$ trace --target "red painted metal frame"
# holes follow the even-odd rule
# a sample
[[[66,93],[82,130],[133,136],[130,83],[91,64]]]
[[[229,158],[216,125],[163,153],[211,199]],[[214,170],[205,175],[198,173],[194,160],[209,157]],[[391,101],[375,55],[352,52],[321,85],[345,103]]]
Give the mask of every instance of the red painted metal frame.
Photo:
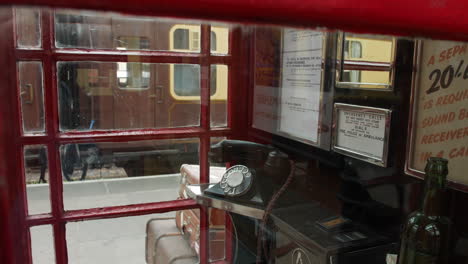
[[[96,10],[112,10],[128,13],[177,17],[183,17],[254,23],[265,23],[302,26],[325,26],[355,32],[392,34],[414,36],[422,36],[468,40],[468,18],[466,14],[468,4],[463,0],[450,0],[438,1],[416,0],[411,1],[403,0],[384,1],[366,0],[353,1],[345,0],[326,1],[314,0],[208,0],[201,1],[181,0],[176,1],[170,0],[99,0],[84,0],[80,1],[60,0],[1,0],[0,3],[5,4],[43,5],[58,7],[78,8]]]
[[[208,19],[306,26],[325,25],[331,28],[337,28],[357,32],[411,35],[468,40],[468,19],[465,15],[468,7],[465,1],[459,0],[433,1],[420,0],[410,1],[403,0],[387,1],[362,0],[357,2],[346,0],[329,1],[313,0],[278,0],[274,1],[250,0],[209,0],[195,2],[188,0],[180,0],[176,3],[168,0],[135,0],[130,2],[126,0],[107,0],[103,1],[89,0],[76,1],[62,0],[24,0],[8,1],[0,0],[1,4],[30,4],[118,11],[133,13],[170,16]],[[46,95],[51,104],[46,103],[48,136],[22,138],[17,122],[20,118],[18,108],[12,110],[4,104],[2,108],[1,137],[6,143],[0,147],[4,150],[15,149],[16,156],[0,152],[0,160],[9,161],[5,165],[7,177],[9,203],[2,207],[1,216],[7,215],[9,230],[18,230],[23,239],[15,243],[15,254],[19,257],[24,253],[23,249],[28,248],[27,231],[23,234],[20,230],[26,230],[26,223],[36,224],[54,223],[57,263],[66,263],[66,245],[64,241],[66,214],[60,197],[62,186],[58,161],[57,147],[60,143],[84,140],[101,140],[116,139],[121,135],[123,140],[133,140],[141,137],[152,138],[163,138],[170,135],[171,131],[157,133],[152,131],[122,135],[115,133],[93,135],[89,134],[58,136],[58,131],[55,83],[50,83],[54,74],[52,62],[58,59],[76,59],[92,55],[94,59],[111,60],[123,60],[124,53],[113,55],[102,52],[83,54],[55,51],[55,54],[39,51],[23,51],[15,53],[18,57],[27,60],[44,60],[44,68],[51,66],[46,75]],[[47,143],[51,165],[56,164],[51,180],[51,194],[53,198],[52,215],[41,215],[31,218],[25,216],[24,180],[18,168],[22,168],[21,157],[23,144],[36,143]],[[237,106],[236,110],[241,109],[240,118],[233,119],[231,114],[229,121],[232,126],[232,131],[221,134],[238,138],[246,135],[239,128],[248,123],[242,112],[248,109]],[[187,135],[201,137],[201,153],[205,153],[209,145],[209,122],[204,120],[200,131],[187,131]],[[92,210],[69,220],[78,220],[89,216],[104,217],[112,215],[121,216],[118,212],[123,212],[132,207],[112,208],[103,215],[99,215],[97,210]],[[235,71],[245,61],[237,60],[234,55],[231,60],[224,57],[213,59],[217,63],[231,63],[230,74],[230,85]],[[18,106],[17,90],[7,89],[15,86],[12,80],[9,86],[2,87],[0,94]],[[143,60],[166,62],[178,62],[179,59],[163,53],[149,54]],[[246,87],[235,86],[246,90],[251,86],[252,76],[239,74],[235,76]],[[243,89],[229,94],[229,111],[234,114],[232,102],[241,99]],[[207,181],[207,157],[203,154],[201,158],[201,181]],[[206,62],[189,54],[179,55],[191,61],[205,65],[204,74],[210,74],[206,67]],[[204,91],[203,115],[209,113],[209,101],[206,96],[210,92]],[[50,47],[53,38],[44,36],[45,47]],[[206,211],[202,211],[201,224],[206,227]],[[44,17],[46,24],[43,28],[51,28],[50,18]],[[260,132],[251,129],[252,135],[263,137]],[[155,204],[153,210],[162,210],[162,204]],[[202,263],[206,262],[206,252],[202,249]],[[17,124],[6,131],[4,126],[13,123]],[[11,36],[5,39],[3,45],[7,46]],[[2,74],[2,80],[8,80],[10,76]],[[176,132],[177,136],[183,136],[184,130]],[[8,218],[8,212],[13,212],[14,218]],[[206,233],[202,232],[202,240],[206,241]],[[11,22],[2,21],[2,26],[6,24],[11,26]],[[12,235],[7,233],[6,237],[10,242]],[[6,189],[1,181],[0,190]],[[6,142],[13,137],[19,140]],[[210,39],[206,35],[203,39]],[[244,102],[248,102],[244,96]]]
[[[14,135],[13,131],[10,127],[8,120],[11,120],[12,110],[6,102],[0,105],[0,235],[0,263],[13,263],[15,256],[13,240],[13,232],[18,229],[17,223],[18,219],[18,215],[15,210],[13,200],[16,195],[16,190],[11,188],[13,179],[7,176],[16,170],[14,162],[10,164],[11,158],[11,154],[10,150],[14,148],[14,143],[10,140]],[[10,71],[0,71],[0,78],[2,81],[0,85],[0,98],[11,98],[11,94],[13,93],[14,79]],[[0,17],[7,18],[0,24],[0,28],[3,32],[7,32],[12,26],[11,12],[8,10],[0,10]],[[4,50],[8,50],[7,47],[11,47],[13,43],[12,35],[7,35],[0,38],[0,47]],[[0,57],[0,61],[1,65],[10,65],[12,53],[7,53]]]
[[[0,130],[0,140],[10,141],[1,149],[14,150],[14,155],[0,155],[7,164],[1,169],[8,169],[1,175],[9,175],[7,184],[0,183],[0,188],[6,188],[9,200],[6,205],[0,204],[1,213],[10,212],[14,217],[9,223],[1,224],[1,228],[7,228],[6,234],[12,230],[18,230],[18,236],[5,236],[5,244],[16,249],[13,255],[9,256],[6,263],[32,263],[29,227],[40,225],[52,225],[54,234],[55,255],[57,263],[62,264],[68,263],[66,236],[66,222],[133,216],[196,208],[200,210],[200,245],[200,263],[208,263],[208,212],[206,208],[198,206],[194,200],[177,200],[173,201],[69,211],[64,211],[62,177],[59,152],[60,145],[68,143],[87,142],[120,142],[156,139],[189,138],[200,138],[200,183],[207,183],[209,178],[209,168],[208,155],[211,137],[232,137],[242,131],[237,124],[243,120],[228,114],[230,128],[210,128],[210,66],[216,64],[226,64],[229,68],[229,86],[235,88],[239,63],[234,54],[222,55],[210,54],[210,25],[202,25],[201,30],[202,47],[200,53],[179,53],[148,51],[139,52],[66,49],[54,49],[54,37],[53,12],[49,10],[41,10],[42,50],[15,50],[14,45],[13,15],[10,10],[8,22],[0,25],[8,28],[4,31],[12,33],[1,46],[12,51],[12,56],[5,56],[9,60],[3,65],[16,65],[16,61],[42,61],[44,77],[44,97],[46,133],[42,135],[22,135],[22,122],[21,118],[19,89],[17,88],[18,78],[16,69],[2,79],[8,84],[0,89],[0,94],[14,102],[10,107],[4,104],[0,113],[5,119],[0,123],[0,127],[9,124],[13,128]],[[126,131],[113,130],[109,131],[60,132],[58,118],[58,94],[56,78],[56,61],[128,61],[128,55],[138,55],[141,61],[161,63],[192,63],[201,65],[201,127],[132,130]],[[49,179],[51,207],[51,213],[33,215],[27,216],[26,182],[24,177],[23,146],[33,144],[46,145],[49,162]],[[230,33],[230,45],[240,46],[237,40],[239,32]],[[228,111],[232,109],[231,104],[236,97],[230,87],[229,92]],[[14,77],[8,82],[10,76]]]
[[[390,63],[375,62],[365,61],[345,60],[343,63],[343,70],[353,70],[374,71],[390,71],[392,67]]]

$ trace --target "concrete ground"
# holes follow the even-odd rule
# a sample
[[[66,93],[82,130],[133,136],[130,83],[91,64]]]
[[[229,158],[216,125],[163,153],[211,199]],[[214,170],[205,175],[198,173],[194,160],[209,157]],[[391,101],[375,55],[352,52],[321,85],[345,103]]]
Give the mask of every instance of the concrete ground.
[[[103,264],[107,263],[118,264],[145,264],[145,250],[146,222],[152,218],[174,216],[175,212],[171,213],[88,221],[68,223],[66,227],[68,258],[70,264]],[[66,210],[70,210],[117,205],[121,205],[172,200],[177,198],[180,178],[180,174],[126,178],[90,180],[84,181],[64,182],[64,205]],[[52,226],[40,226],[31,228],[31,234],[33,257],[33,264],[50,264],[55,262],[52,230]],[[48,184],[32,184],[27,187],[29,213],[39,213],[50,212],[50,207],[48,189]]]

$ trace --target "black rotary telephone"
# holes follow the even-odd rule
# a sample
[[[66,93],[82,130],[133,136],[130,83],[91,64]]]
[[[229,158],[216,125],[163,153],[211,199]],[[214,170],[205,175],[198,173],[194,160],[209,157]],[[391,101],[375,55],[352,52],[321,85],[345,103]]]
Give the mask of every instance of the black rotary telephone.
[[[290,165],[288,155],[271,146],[246,141],[234,140],[224,140],[212,146],[209,155],[211,162],[218,163],[224,163],[228,162],[232,165],[225,173],[219,183],[206,190],[205,194],[212,195],[245,203],[261,206],[265,206],[271,198],[274,193],[282,186],[290,171]]]

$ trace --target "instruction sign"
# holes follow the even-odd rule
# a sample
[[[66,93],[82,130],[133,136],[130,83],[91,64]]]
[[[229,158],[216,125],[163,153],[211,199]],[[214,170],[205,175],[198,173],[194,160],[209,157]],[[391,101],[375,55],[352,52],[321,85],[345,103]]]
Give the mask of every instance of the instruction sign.
[[[447,179],[462,184],[468,184],[468,178],[466,172],[468,168],[468,48],[467,43],[447,41],[424,40],[419,43],[419,59],[416,72],[414,76],[415,80],[413,110],[411,137],[411,148],[408,156],[410,169],[422,173],[428,158],[436,156],[448,159],[449,174]]]

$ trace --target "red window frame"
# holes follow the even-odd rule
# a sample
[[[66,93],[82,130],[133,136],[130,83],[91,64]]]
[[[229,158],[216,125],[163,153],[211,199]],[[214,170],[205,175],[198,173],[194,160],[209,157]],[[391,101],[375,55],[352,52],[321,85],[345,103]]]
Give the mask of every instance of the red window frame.
[[[170,1],[158,0],[154,1],[134,0],[130,6],[127,0],[102,1],[88,0],[77,1],[61,0],[0,0],[1,4],[29,4],[100,10],[111,10],[150,15],[183,16],[192,18],[215,19],[302,26],[306,25],[313,26],[318,25],[361,33],[376,33],[432,37],[457,40],[468,40],[468,20],[465,1],[459,0],[448,0],[436,5],[430,1],[420,0],[411,1],[403,0],[385,1],[365,0],[358,2],[354,1],[288,0],[269,1],[259,0],[207,0],[201,3],[188,0]],[[12,106],[18,104],[15,89],[13,64],[15,59],[12,53],[13,41],[12,35],[4,35],[0,40],[0,46],[6,56],[0,56],[1,64],[11,67],[0,72],[1,85],[0,96],[5,103],[0,104],[0,235],[0,260],[5,260],[5,263],[22,263],[15,260],[14,255],[21,256],[24,252],[22,246],[24,241],[15,241],[18,236],[16,232],[21,225],[16,222],[19,218],[20,212],[24,212],[24,204],[18,203],[18,198],[23,195],[19,189],[18,152],[12,156],[11,152],[17,149],[16,144],[27,144],[28,139],[17,137],[16,124],[12,129],[11,125],[19,119]],[[248,65],[248,61],[242,58],[250,56],[249,48],[240,48],[241,43],[248,43],[249,37],[238,36],[236,46],[232,45],[232,67],[230,74],[230,88],[236,92],[230,92],[229,110],[231,110],[232,102],[236,102],[236,115],[231,115],[231,136],[238,138],[245,137],[246,109],[245,99],[241,95],[246,94],[252,79],[251,75],[237,72],[238,67]],[[1,17],[6,19],[1,21],[2,29],[12,30],[11,14],[4,10],[0,10]],[[76,136],[78,141],[93,138],[104,139],[107,135],[92,134],[81,137]],[[206,251],[202,249],[202,260],[206,262]],[[206,210],[202,215],[202,220],[206,225]],[[208,147],[206,140],[201,145],[205,151]],[[206,232],[202,232],[201,239],[206,241]],[[128,141],[139,135],[128,135]],[[202,181],[206,181],[208,175],[202,174]],[[118,208],[112,208],[116,214],[120,214]],[[238,78],[235,83],[232,78]],[[264,10],[268,5],[268,12]],[[252,100],[248,106],[252,105]]]
[[[0,184],[0,190],[5,189],[0,201],[10,201],[5,204],[0,204],[1,213],[8,216],[6,224],[1,223],[2,228],[6,227],[4,245],[15,251],[6,254],[10,259],[9,263],[32,263],[30,236],[30,227],[42,225],[52,225],[54,241],[56,264],[68,264],[66,234],[66,223],[71,222],[141,215],[196,208],[200,210],[200,263],[208,263],[208,210],[190,199],[130,205],[65,211],[63,201],[63,188],[59,149],[61,144],[87,142],[117,142],[181,138],[199,138],[200,182],[206,184],[209,180],[209,169],[208,154],[211,137],[219,137],[242,138],[245,130],[238,125],[245,124],[246,108],[246,100],[237,99],[242,95],[241,90],[247,87],[239,80],[239,73],[241,33],[239,29],[231,30],[229,36],[230,51],[227,55],[211,54],[210,49],[211,28],[209,24],[201,24],[201,48],[199,53],[179,53],[164,51],[138,51],[141,62],[158,63],[188,63],[201,65],[201,104],[200,127],[153,129],[123,130],[71,132],[59,132],[58,94],[56,76],[56,61],[100,61],[127,62],[130,54],[135,55],[135,51],[81,49],[63,49],[55,48],[54,31],[54,11],[50,9],[41,9],[42,48],[33,50],[17,49],[15,43],[16,33],[14,29],[14,8],[5,9],[0,14],[7,22],[1,23],[12,33],[5,39],[0,41],[0,46],[11,52],[3,63],[10,66],[9,74],[0,74],[8,84],[0,88],[0,95],[4,95],[11,104],[1,106],[0,117],[0,127],[10,126],[9,130],[2,129],[0,133],[0,142],[5,141],[5,150],[13,151],[14,155],[0,154],[0,174],[7,175],[5,184]],[[22,124],[16,64],[19,61],[41,61],[43,66],[45,121],[45,135],[22,135]],[[24,146],[41,144],[47,146],[51,213],[27,215],[26,183],[24,175],[23,150]],[[215,64],[228,65],[228,126],[224,128],[210,128],[210,66]],[[227,261],[231,259],[229,230],[226,237]],[[235,116],[232,111],[233,101],[237,101]],[[231,224],[226,217],[228,229]],[[234,94],[233,90],[240,92]],[[8,198],[3,196],[8,193]],[[9,211],[14,214],[8,215]]]

